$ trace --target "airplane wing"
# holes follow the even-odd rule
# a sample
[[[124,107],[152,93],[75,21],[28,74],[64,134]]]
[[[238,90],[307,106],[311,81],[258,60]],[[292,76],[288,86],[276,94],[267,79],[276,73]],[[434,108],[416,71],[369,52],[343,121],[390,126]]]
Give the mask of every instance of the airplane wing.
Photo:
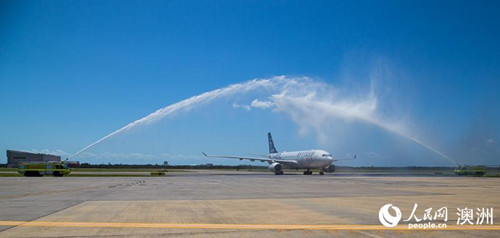
[[[275,162],[283,164],[298,164],[297,161],[293,160],[277,160],[266,158],[245,157],[232,156],[224,155],[208,155],[203,152],[202,153],[203,155],[207,157],[222,158],[237,159],[241,160],[245,160],[256,161],[273,163]]]
[[[265,157],[268,157],[268,155],[253,153],[246,153],[250,155]]]
[[[353,160],[357,158],[357,155],[356,155],[352,158],[345,158],[335,159],[332,161],[336,162],[334,161],[350,160]]]

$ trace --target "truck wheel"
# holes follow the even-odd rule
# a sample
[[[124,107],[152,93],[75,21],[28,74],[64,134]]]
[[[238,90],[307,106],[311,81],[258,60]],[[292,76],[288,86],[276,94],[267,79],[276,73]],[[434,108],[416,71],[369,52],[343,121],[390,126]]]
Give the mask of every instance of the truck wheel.
[[[54,178],[55,177],[62,177],[63,176],[60,172],[56,171],[53,173]]]
[[[35,171],[27,171],[26,173],[25,171],[25,176],[28,177],[38,177],[42,176],[39,172]]]

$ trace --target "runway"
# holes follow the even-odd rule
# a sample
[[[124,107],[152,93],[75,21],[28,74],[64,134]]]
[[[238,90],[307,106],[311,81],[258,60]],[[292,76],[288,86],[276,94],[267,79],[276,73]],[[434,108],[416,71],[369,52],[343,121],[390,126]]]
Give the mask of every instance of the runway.
[[[494,224],[469,226],[457,225],[457,208],[493,208],[500,208],[499,178],[456,177],[364,176],[338,176],[334,174],[305,176],[300,174],[280,176],[262,172],[210,171],[187,171],[176,173],[171,173],[163,177],[65,177],[61,178],[47,177],[38,178],[6,177],[0,179],[0,237],[127,237],[131,236],[154,237],[170,236],[215,237],[302,237],[306,236],[329,237],[333,235],[369,237],[406,236],[414,237],[425,236],[471,236],[494,237],[499,235],[500,227]],[[447,230],[408,230],[407,222],[401,222],[396,228],[385,228],[379,221],[378,212],[382,206],[390,203],[400,208],[404,219],[408,218],[417,202],[417,217],[422,218],[425,209],[448,207]],[[499,211],[494,210],[493,221],[500,221]]]

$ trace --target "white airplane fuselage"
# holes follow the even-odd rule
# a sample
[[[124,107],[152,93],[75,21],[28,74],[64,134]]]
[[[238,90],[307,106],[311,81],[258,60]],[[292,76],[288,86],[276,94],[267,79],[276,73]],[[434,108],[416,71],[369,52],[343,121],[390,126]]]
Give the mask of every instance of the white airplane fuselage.
[[[290,169],[306,169],[303,175],[311,175],[312,173],[311,169],[320,169],[319,174],[322,175],[325,173],[331,173],[335,171],[334,161],[336,161],[331,154],[324,150],[309,150],[286,152],[279,152],[276,150],[270,131],[268,134],[269,155],[259,155],[261,158],[251,157],[246,157],[226,155],[208,155],[203,152],[201,153],[207,157],[214,157],[235,159],[265,162],[269,163],[268,169],[278,175],[283,175],[283,168]]]
[[[306,150],[302,151],[297,151],[274,153],[269,155],[269,158],[279,163],[280,160],[293,160],[297,162],[297,164],[283,164],[285,168],[292,169],[314,169],[327,167],[332,164],[334,160],[330,153],[326,151],[322,150]]]

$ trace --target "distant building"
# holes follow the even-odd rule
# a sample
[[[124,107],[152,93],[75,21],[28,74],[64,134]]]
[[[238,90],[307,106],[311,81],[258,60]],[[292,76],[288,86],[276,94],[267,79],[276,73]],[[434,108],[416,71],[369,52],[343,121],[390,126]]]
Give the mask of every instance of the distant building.
[[[10,167],[17,167],[18,164],[22,162],[37,162],[56,161],[61,161],[61,157],[59,156],[47,154],[35,153],[23,152],[21,151],[7,150],[7,166]]]

